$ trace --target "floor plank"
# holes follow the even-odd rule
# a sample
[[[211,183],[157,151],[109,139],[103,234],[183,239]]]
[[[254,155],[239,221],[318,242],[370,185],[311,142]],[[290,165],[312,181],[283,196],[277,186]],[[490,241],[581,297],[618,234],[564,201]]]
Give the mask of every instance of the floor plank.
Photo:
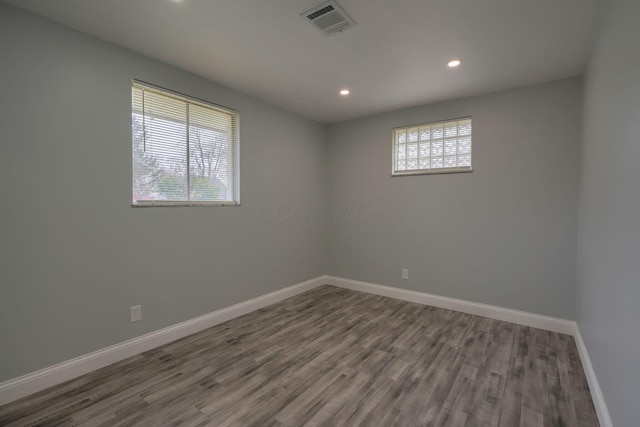
[[[215,426],[477,426],[534,427],[557,426],[599,426],[573,337],[452,311],[328,286],[323,286],[281,302],[0,407],[0,426],[68,425],[83,426],[156,426],[160,425]]]

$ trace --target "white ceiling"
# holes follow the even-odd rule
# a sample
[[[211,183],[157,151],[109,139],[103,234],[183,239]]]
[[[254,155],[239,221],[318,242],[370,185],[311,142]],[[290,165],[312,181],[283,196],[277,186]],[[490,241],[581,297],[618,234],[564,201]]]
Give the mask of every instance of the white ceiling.
[[[607,0],[337,0],[356,22],[357,26],[330,37],[325,36],[298,15],[319,4],[321,0],[103,0],[2,0],[8,3],[189,71],[320,122],[329,123],[400,108],[490,92],[582,74]],[[463,65],[454,71],[444,65],[450,58],[462,58]],[[349,88],[352,94],[345,98],[337,94],[340,88]]]

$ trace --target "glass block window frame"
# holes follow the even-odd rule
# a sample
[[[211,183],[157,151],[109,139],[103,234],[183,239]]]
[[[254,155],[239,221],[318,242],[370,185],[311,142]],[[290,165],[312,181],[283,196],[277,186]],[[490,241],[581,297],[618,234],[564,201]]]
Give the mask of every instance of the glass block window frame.
[[[460,173],[472,171],[472,117],[467,117],[455,119],[394,128],[392,148],[393,152],[392,176],[427,174]]]

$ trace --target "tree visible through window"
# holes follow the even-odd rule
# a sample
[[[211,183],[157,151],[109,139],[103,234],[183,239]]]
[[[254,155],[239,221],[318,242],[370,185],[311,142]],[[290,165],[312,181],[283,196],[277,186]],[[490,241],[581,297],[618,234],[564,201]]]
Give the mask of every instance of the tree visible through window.
[[[208,204],[238,204],[237,173],[237,113],[226,109],[135,82],[132,87],[132,147],[133,169],[133,204],[142,206]]]

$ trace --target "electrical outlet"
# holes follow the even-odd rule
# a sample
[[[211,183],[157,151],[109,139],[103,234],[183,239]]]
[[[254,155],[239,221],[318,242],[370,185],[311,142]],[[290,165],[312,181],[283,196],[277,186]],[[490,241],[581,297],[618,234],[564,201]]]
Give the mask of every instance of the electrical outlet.
[[[402,279],[404,280],[408,280],[408,269],[402,269]]]
[[[142,317],[141,305],[138,305],[130,307],[130,321],[131,323],[141,321]]]

